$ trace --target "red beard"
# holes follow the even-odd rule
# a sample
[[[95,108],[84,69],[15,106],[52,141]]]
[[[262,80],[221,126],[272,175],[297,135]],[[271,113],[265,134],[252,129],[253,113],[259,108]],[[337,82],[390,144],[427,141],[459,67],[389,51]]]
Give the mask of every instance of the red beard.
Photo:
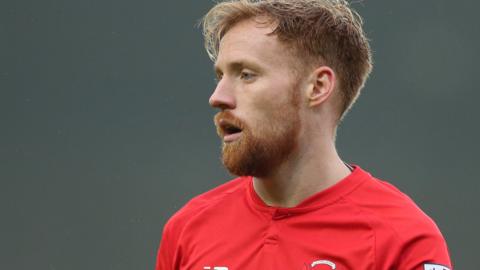
[[[269,117],[253,127],[249,126],[243,121],[235,117],[231,112],[227,111],[219,112],[215,117],[215,122],[218,134],[222,137],[223,132],[219,125],[220,119],[234,125],[242,130],[242,136],[235,141],[227,143],[223,143],[222,150],[222,162],[229,171],[231,173],[238,176],[245,176],[266,177],[272,174],[281,164],[287,160],[297,147],[297,139],[300,128],[300,121],[296,106],[289,106],[283,110],[280,108],[274,112]]]

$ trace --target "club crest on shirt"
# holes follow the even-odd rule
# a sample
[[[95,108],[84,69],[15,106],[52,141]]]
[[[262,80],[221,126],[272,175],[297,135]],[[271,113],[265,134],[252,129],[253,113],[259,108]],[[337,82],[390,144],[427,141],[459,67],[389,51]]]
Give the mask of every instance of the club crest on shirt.
[[[304,269],[307,270],[335,270],[336,268],[336,264],[330,261],[326,260],[319,260],[312,262],[310,265],[306,263]]]
[[[447,267],[442,265],[436,264],[424,264],[424,270],[449,270],[451,269]]]

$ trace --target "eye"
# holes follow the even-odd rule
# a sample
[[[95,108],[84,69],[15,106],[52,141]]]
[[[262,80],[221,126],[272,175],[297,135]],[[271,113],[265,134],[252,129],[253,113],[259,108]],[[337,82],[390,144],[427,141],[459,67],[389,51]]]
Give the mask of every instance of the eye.
[[[221,73],[217,73],[214,79],[217,84],[222,80],[223,76],[223,74]]]
[[[240,78],[243,80],[248,80],[246,81],[252,80],[255,76],[256,75],[252,73],[247,71],[242,71],[240,75]]]

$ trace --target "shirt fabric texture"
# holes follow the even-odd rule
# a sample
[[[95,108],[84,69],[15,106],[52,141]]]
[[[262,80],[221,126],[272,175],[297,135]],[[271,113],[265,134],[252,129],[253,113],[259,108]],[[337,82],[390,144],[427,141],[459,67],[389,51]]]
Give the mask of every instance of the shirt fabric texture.
[[[291,208],[272,207],[265,204],[254,191],[252,177],[240,177],[224,184],[191,200],[169,220],[165,226],[157,257],[156,270],[333,270],[361,270],[365,269],[380,270],[445,270],[452,269],[447,247],[443,237],[434,222],[407,196],[390,184],[375,178],[358,166],[354,166],[353,172],[335,185],[308,198],[295,207]]]

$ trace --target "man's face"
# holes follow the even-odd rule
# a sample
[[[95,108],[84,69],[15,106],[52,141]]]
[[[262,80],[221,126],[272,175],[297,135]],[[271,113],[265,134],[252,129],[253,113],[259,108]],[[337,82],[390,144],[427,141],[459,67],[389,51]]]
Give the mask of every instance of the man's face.
[[[215,122],[219,136],[223,139],[222,154],[223,163],[232,174],[265,177],[271,175],[297,148],[299,131],[301,126],[299,113],[300,93],[298,87],[299,79],[294,75],[293,58],[285,46],[277,40],[276,35],[267,35],[273,31],[271,27],[257,25],[254,21],[248,20],[239,23],[227,32],[220,44],[219,53],[215,67],[219,82],[210,99],[210,105],[222,109],[215,117]]]

